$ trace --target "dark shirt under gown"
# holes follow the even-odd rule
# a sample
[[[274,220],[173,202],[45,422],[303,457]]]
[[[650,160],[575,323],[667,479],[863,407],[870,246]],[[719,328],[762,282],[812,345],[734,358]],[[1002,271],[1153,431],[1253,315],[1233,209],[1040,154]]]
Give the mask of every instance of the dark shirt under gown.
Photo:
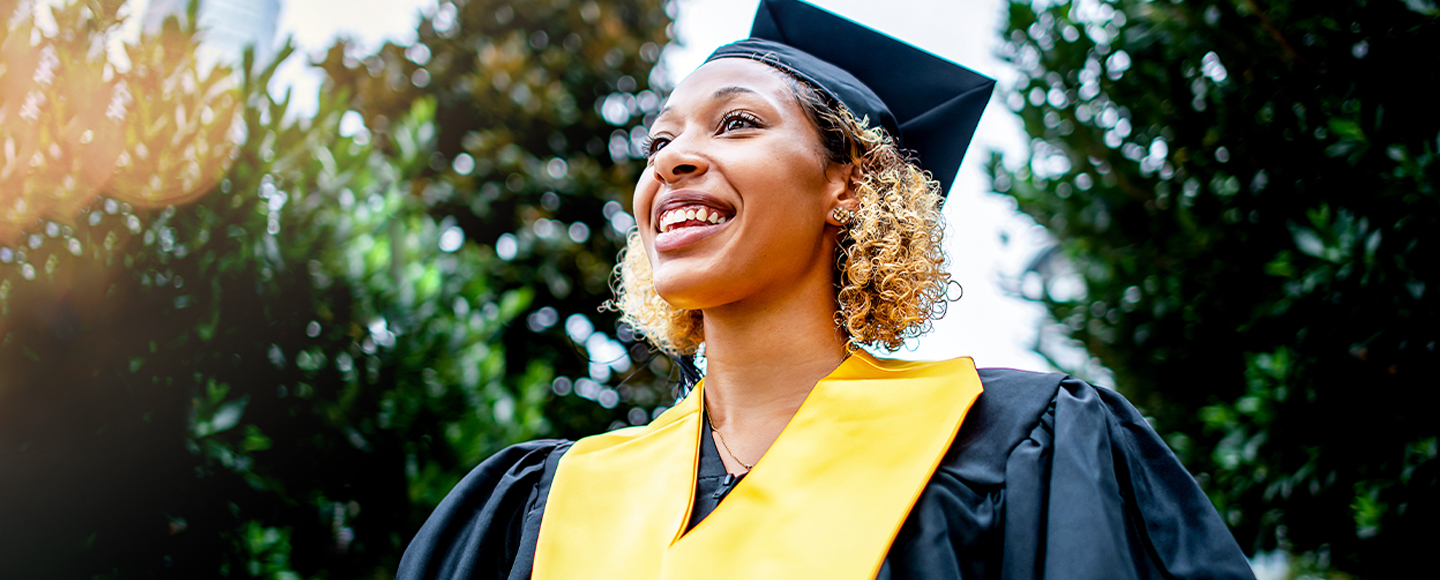
[[[876,577],[880,580],[1002,579],[1254,579],[1250,566],[1204,493],[1150,426],[1122,396],[1067,376],[1000,369],[979,369],[984,391],[964,419],[960,432],[899,531]],[[399,579],[530,579],[541,518],[557,463],[572,442],[544,439],[510,446],[478,466],[453,489],[410,543],[399,569]],[[726,482],[723,464],[710,437],[703,437],[692,526],[715,508],[736,482]]]

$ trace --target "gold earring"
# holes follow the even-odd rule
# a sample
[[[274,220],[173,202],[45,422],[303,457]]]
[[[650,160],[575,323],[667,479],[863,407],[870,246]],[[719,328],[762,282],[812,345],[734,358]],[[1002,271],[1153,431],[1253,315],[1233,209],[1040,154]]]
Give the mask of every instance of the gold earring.
[[[855,218],[855,212],[845,207],[837,207],[832,210],[832,217],[842,226],[848,226]]]

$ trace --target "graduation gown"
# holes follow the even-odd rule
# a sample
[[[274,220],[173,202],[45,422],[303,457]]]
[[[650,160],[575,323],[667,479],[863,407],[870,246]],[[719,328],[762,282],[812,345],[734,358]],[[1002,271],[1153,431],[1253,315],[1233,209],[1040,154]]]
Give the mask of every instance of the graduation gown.
[[[989,578],[1012,580],[1032,578],[1253,578],[1254,573],[1205,494],[1143,418],[1118,394],[1061,374],[1044,374],[1005,369],[979,369],[984,390],[969,409],[958,432],[890,544],[876,576],[879,580]],[[542,520],[559,461],[574,442],[544,439],[510,446],[478,466],[451,491],[409,545],[399,568],[399,579],[530,579]],[[710,437],[702,437],[688,529],[704,519],[739,482],[729,481]]]

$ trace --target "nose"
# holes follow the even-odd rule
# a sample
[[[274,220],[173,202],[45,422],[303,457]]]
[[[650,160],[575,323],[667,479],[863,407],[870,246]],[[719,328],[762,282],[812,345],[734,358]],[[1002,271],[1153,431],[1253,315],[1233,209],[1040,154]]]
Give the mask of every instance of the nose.
[[[697,177],[704,174],[708,169],[709,165],[704,156],[695,153],[677,140],[660,149],[654,156],[654,177],[663,184],[672,185],[683,179]]]

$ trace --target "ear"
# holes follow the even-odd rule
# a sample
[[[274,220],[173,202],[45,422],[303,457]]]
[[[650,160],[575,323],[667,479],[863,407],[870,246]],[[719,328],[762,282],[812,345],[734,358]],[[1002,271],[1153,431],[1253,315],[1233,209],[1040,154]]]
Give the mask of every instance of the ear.
[[[827,190],[828,200],[825,219],[830,225],[839,226],[843,225],[835,218],[834,209],[842,208],[851,212],[858,210],[860,204],[857,192],[857,183],[861,180],[862,175],[858,164],[850,164],[831,164],[827,169],[827,178],[832,186]]]

